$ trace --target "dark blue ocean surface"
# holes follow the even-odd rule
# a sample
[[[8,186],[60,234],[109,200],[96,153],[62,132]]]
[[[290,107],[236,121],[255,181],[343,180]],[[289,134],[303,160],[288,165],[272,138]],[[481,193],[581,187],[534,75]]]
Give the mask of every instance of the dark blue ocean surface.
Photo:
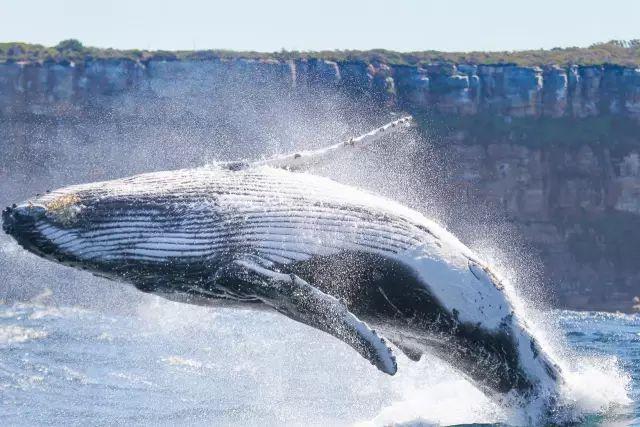
[[[62,306],[43,302],[0,304],[0,417],[3,425],[51,424],[56,425],[349,425],[422,424],[517,423],[517,416],[506,414],[465,380],[438,361],[427,358],[416,364],[400,356],[400,373],[392,378],[378,372],[342,342],[277,315],[225,309],[218,310],[179,304],[145,296],[133,313]],[[593,313],[551,312],[559,321],[575,357],[564,361],[577,372],[574,398],[585,419],[582,425],[640,425],[640,316]]]

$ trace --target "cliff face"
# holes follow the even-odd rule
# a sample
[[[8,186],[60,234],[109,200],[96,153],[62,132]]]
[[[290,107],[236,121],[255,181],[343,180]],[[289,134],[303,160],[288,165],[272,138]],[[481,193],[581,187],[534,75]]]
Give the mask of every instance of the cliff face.
[[[103,121],[127,117],[158,120],[202,115],[203,103],[215,103],[216,89],[240,87],[249,82],[284,96],[295,92],[312,98],[328,88],[382,107],[406,109],[426,119],[425,132],[434,135],[437,147],[456,156],[450,176],[451,185],[493,204],[523,229],[524,235],[539,249],[551,283],[557,288],[560,304],[581,308],[630,308],[632,296],[640,294],[640,134],[640,69],[617,66],[527,67],[508,65],[435,64],[418,67],[359,62],[334,62],[325,60],[303,59],[287,61],[234,59],[168,61],[155,59],[143,63],[130,60],[89,60],[77,65],[69,62],[23,63],[0,63],[0,120],[14,127],[22,122],[21,138],[28,144],[28,124],[40,120],[75,120],[98,115]]]
[[[466,65],[440,64],[418,67],[319,60],[304,60],[286,61],[233,59],[235,60],[177,61],[151,60],[143,63],[130,60],[90,60],[81,64],[65,63],[0,63],[0,111],[7,116],[25,113],[44,114],[63,111],[71,113],[77,108],[95,101],[96,97],[109,96],[137,89],[144,89],[157,96],[182,98],[190,94],[183,89],[194,84],[214,86],[224,84],[230,80],[244,79],[280,85],[283,90],[317,85],[340,88],[357,93],[369,94],[379,101],[408,108],[429,110],[446,114],[465,115],[489,114],[510,117],[584,118],[608,114],[640,120],[640,69],[617,66],[527,67],[508,65]]]

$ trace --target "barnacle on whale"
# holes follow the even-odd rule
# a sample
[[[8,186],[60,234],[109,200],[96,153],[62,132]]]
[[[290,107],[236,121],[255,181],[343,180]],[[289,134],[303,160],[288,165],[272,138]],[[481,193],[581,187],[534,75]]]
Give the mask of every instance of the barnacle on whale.
[[[73,193],[63,195],[52,200],[45,204],[48,213],[53,215],[57,221],[64,225],[68,225],[74,222],[77,216],[82,210],[83,206],[78,195]]]

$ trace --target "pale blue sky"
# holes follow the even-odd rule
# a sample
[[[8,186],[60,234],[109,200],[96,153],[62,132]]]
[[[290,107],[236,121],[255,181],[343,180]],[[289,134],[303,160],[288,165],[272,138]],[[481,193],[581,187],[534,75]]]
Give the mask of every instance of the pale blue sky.
[[[282,48],[299,50],[384,48],[405,51],[431,49],[449,51],[490,50],[515,50],[588,45],[602,40],[640,38],[640,0],[539,0],[535,1],[501,0],[448,1],[444,0],[375,0],[363,1],[333,0],[297,1],[273,0],[269,1],[227,0],[223,2],[198,0],[0,0],[0,41],[24,41],[52,45],[65,38],[77,38],[87,45],[103,47],[156,49],[191,49],[224,48],[240,50],[274,51]]]

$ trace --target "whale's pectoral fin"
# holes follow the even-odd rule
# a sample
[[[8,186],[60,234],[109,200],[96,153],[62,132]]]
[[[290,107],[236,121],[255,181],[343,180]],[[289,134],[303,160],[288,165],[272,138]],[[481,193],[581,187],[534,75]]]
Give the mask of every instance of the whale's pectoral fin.
[[[329,162],[350,151],[368,146],[385,136],[407,128],[411,126],[413,119],[411,116],[405,116],[360,136],[320,149],[311,151],[304,151],[276,157],[266,160],[255,162],[254,165],[263,165],[288,169],[291,170],[299,170],[312,166]]]
[[[295,320],[331,334],[351,346],[380,370],[392,376],[397,370],[395,356],[386,341],[353,314],[336,298],[324,293],[297,276],[272,271],[250,260],[236,260],[219,270],[216,280],[217,284],[236,294],[255,296],[281,313]]]

